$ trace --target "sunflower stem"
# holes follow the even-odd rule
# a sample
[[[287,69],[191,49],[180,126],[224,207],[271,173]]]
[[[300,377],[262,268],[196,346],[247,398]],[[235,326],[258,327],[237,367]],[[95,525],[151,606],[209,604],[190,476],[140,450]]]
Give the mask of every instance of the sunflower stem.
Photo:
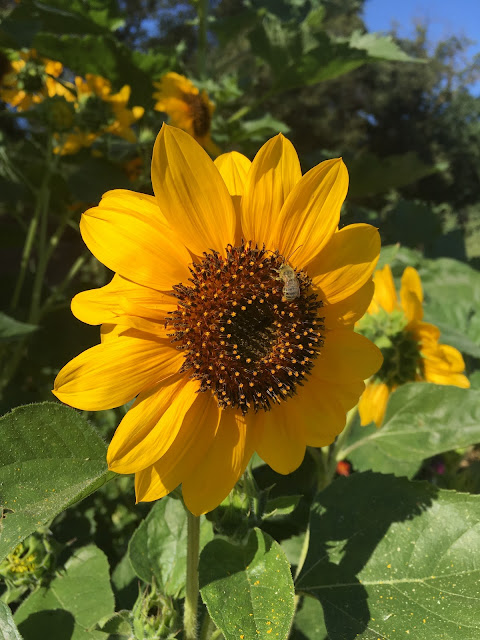
[[[185,506],[187,514],[187,561],[186,584],[186,592],[184,610],[184,640],[197,640],[197,615],[199,592],[199,578],[198,573],[199,551],[200,518],[192,514]]]
[[[203,620],[200,632],[199,640],[209,640],[212,636],[216,629],[216,628],[207,611]]]

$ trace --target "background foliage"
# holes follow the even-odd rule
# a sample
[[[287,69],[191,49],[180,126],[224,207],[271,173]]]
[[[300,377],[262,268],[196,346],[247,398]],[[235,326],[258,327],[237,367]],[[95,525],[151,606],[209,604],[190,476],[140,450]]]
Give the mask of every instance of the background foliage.
[[[185,515],[177,494],[152,505],[134,504],[133,481],[106,471],[105,444],[127,408],[88,415],[53,403],[50,391],[55,374],[67,360],[98,341],[97,329],[74,320],[68,303],[76,292],[105,284],[110,273],[85,251],[77,229],[81,213],[111,187],[150,192],[149,163],[154,139],[166,115],[154,110],[153,82],[170,70],[188,76],[216,102],[211,135],[222,151],[237,150],[251,157],[265,140],[282,130],[295,143],[304,171],[326,158],[342,154],[352,180],[341,223],[369,222],[379,227],[384,247],[380,264],[390,264],[397,282],[407,264],[418,268],[425,291],[425,317],[442,329],[442,340],[463,352],[472,390],[411,383],[393,393],[383,428],[354,426],[336,453],[338,460],[347,459],[355,472],[319,491],[318,456],[311,450],[300,469],[285,479],[254,458],[249,474],[228,500],[202,520],[200,592],[216,631],[205,614],[201,638],[285,638],[327,640],[392,638],[407,633],[416,638],[479,638],[480,464],[480,402],[480,101],[468,88],[480,75],[480,60],[463,60],[468,42],[454,35],[432,47],[426,27],[418,27],[414,40],[368,33],[362,18],[363,0],[199,0],[181,3],[171,0],[25,0],[1,6],[0,71],[3,77],[19,51],[32,50],[65,66],[59,83],[68,87],[75,77],[93,73],[109,80],[113,94],[130,85],[129,107],[143,107],[144,115],[132,127],[135,139],[127,140],[103,130],[92,145],[69,155],[55,154],[50,144],[69,128],[59,117],[57,98],[50,97],[22,112],[0,101],[1,282],[5,309],[0,313],[1,396],[0,442],[0,639],[164,639],[180,634],[185,562]]]

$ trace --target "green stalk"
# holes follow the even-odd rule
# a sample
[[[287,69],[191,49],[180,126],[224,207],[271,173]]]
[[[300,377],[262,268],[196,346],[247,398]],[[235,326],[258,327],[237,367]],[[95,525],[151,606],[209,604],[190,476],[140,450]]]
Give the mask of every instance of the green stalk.
[[[47,152],[46,165],[40,188],[36,192],[37,195],[35,204],[34,213],[29,226],[23,249],[19,273],[11,302],[11,310],[15,310],[18,304],[23,286],[29,261],[31,256],[38,227],[41,219],[44,206],[44,200],[47,193],[51,174],[51,169],[48,154]]]
[[[77,258],[77,259],[69,270],[65,278],[56,289],[52,292],[43,305],[40,311],[40,318],[52,310],[53,306],[58,298],[74,278],[88,258],[88,254],[83,254]]]
[[[199,640],[209,640],[212,636],[216,629],[216,628],[207,611],[205,615],[200,632]]]
[[[40,316],[41,294],[49,258],[47,235],[48,229],[48,218],[50,199],[49,181],[54,169],[56,162],[53,157],[53,142],[50,136],[48,143],[46,161],[46,180],[43,181],[41,190],[39,196],[40,205],[38,249],[38,262],[35,275],[29,317],[29,322],[37,323]]]
[[[197,0],[198,30],[199,28],[198,37],[198,70],[201,80],[205,80],[207,76],[206,75],[207,41],[207,27],[209,3],[208,0]]]
[[[199,577],[198,573],[199,549],[200,519],[189,512],[189,510],[185,507],[187,514],[187,561],[186,584],[186,590],[184,610],[184,640],[197,640],[197,615],[199,592]]]

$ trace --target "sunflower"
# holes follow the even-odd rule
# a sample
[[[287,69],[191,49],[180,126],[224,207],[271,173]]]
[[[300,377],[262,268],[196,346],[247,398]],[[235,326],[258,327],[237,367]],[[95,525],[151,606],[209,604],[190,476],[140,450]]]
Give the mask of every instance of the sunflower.
[[[341,159],[327,160],[302,176],[294,146],[280,134],[262,146],[252,163],[237,152],[221,155],[214,163],[190,135],[165,124],[156,140],[152,161],[152,179],[155,197],[125,190],[107,191],[99,205],[83,213],[80,227],[83,239],[93,254],[116,274],[104,288],[79,293],[71,302],[74,315],[88,324],[101,324],[101,343],[77,356],[59,372],[53,393],[68,405],[91,411],[118,407],[137,397],[115,432],[107,454],[109,468],[118,473],[134,473],[137,501],[157,500],[182,484],[185,503],[194,515],[212,510],[230,493],[254,451],[277,472],[288,475],[302,463],[307,445],[319,447],[331,443],[344,427],[346,412],[356,404],[364,388],[364,381],[382,365],[381,351],[366,338],[353,331],[354,323],[365,313],[373,294],[372,275],[381,249],[378,231],[370,225],[356,224],[338,230],[340,210],[347,191],[348,173]],[[299,295],[284,296],[285,284],[277,273],[291,256]]]
[[[211,139],[210,130],[212,117],[215,107],[205,91],[200,92],[194,84],[184,76],[173,72],[169,72],[163,76],[159,82],[154,82],[154,86],[160,90],[152,95],[157,101],[153,109],[166,113],[169,117],[169,121],[171,125],[182,129],[188,133],[203,147],[212,155],[216,156],[221,152]]]
[[[34,50],[20,52],[19,59],[11,61],[9,69],[2,79],[2,86],[0,90],[0,98],[19,111],[25,111],[35,104],[39,104],[47,97],[62,96],[69,100],[73,99],[71,92],[61,83],[56,79],[63,73],[63,65],[59,62],[40,57]]]
[[[92,74],[86,74],[86,78],[76,77],[75,81],[77,97],[76,106],[76,125],[73,132],[62,138],[58,138],[59,145],[57,151],[64,155],[76,153],[82,148],[91,146],[98,137],[104,134],[110,134],[124,139],[131,143],[136,142],[136,136],[131,127],[139,119],[143,116],[144,111],[143,107],[135,106],[131,109],[127,108],[131,91],[128,85],[123,86],[118,93],[111,94],[111,83],[103,77]]]
[[[423,321],[423,290],[418,272],[412,267],[407,267],[402,274],[399,303],[390,267],[388,264],[374,274],[375,292],[366,316],[359,325],[382,349],[384,360],[382,367],[370,381],[359,402],[359,411],[362,426],[374,421],[378,428],[383,420],[390,393],[402,384],[414,381],[425,381],[443,385],[450,385],[466,388],[470,386],[468,378],[464,375],[465,365],[461,353],[452,346],[439,344],[440,330],[434,325]]]

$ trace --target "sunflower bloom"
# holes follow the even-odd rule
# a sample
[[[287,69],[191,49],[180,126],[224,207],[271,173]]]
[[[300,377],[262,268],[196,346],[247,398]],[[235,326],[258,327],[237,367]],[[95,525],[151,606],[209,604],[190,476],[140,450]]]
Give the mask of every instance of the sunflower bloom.
[[[62,96],[69,100],[73,99],[71,92],[56,79],[63,73],[63,65],[59,62],[39,57],[34,49],[19,54],[19,59],[10,62],[10,68],[3,78],[0,90],[0,98],[19,111],[24,111],[41,102],[47,97]]]
[[[104,134],[110,134],[134,143],[137,138],[131,126],[144,115],[144,107],[136,106],[131,109],[127,108],[131,90],[127,84],[117,94],[111,94],[111,83],[104,78],[93,74],[86,74],[85,79],[77,76],[75,80],[77,99],[75,104],[77,125],[74,127],[74,131],[65,137],[58,138],[59,144],[57,151],[63,155],[73,154],[78,152],[81,148],[90,147],[97,138]]]
[[[166,113],[169,117],[170,125],[180,128],[188,133],[203,147],[212,155],[216,156],[221,152],[211,139],[210,133],[211,121],[215,106],[209,99],[205,91],[200,92],[190,80],[180,74],[169,72],[163,76],[159,82],[154,82],[154,86],[159,90],[152,95],[157,101],[153,109]]]
[[[81,219],[81,234],[90,251],[116,274],[104,288],[79,293],[72,301],[72,312],[83,322],[101,325],[101,343],[75,357],[56,377],[54,393],[61,401],[84,410],[113,408],[137,398],[117,429],[108,449],[108,466],[117,473],[134,473],[137,501],[161,499],[181,483],[185,503],[194,515],[212,510],[230,493],[255,450],[278,473],[289,474],[302,463],[307,445],[322,446],[331,443],[344,427],[346,412],[356,404],[365,387],[363,382],[381,366],[381,352],[373,343],[353,330],[354,324],[366,311],[373,295],[372,275],[381,249],[377,229],[358,223],[338,230],[340,209],[348,187],[348,175],[341,158],[324,162],[302,176],[294,146],[280,134],[266,143],[252,162],[237,152],[221,155],[214,163],[192,137],[178,129],[164,125],[154,145],[151,174],[155,197],[124,190],[107,191],[99,205],[87,211]],[[299,289],[293,296],[278,271],[289,264]]]
[[[397,296],[390,266],[386,265],[374,274],[375,292],[367,313],[360,326],[366,328],[365,333],[373,338],[377,338],[376,342],[381,346],[384,359],[382,367],[369,383],[359,402],[359,411],[362,426],[373,422],[379,427],[383,420],[390,393],[405,382],[423,381],[466,388],[470,386],[468,378],[464,375],[465,365],[461,353],[456,349],[448,345],[439,344],[440,330],[434,325],[423,321],[423,290],[418,272],[412,267],[407,267],[402,276],[399,301]]]

